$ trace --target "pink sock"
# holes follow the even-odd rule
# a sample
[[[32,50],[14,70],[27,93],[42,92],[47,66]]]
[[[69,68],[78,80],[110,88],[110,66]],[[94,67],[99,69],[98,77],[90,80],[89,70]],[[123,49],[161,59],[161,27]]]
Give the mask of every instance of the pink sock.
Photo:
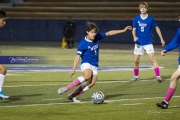
[[[81,83],[79,79],[75,79],[74,81],[67,86],[65,87],[69,90],[74,87],[80,84]]]
[[[79,95],[84,93],[86,91],[83,91],[83,89],[80,91],[74,91],[72,95],[71,93],[71,96],[75,97]]]
[[[134,76],[138,76],[139,74],[139,69],[134,68]]]
[[[160,76],[160,71],[159,67],[155,67],[157,68],[154,68],[154,71],[156,75],[157,76],[155,77]]]
[[[74,97],[78,95],[79,95],[79,92],[80,94],[82,90],[83,92],[83,90],[82,86],[79,86],[76,90],[71,93],[70,96],[74,96]]]
[[[164,99],[166,102],[169,102],[174,93],[176,89],[175,88],[171,88],[169,87],[167,91],[166,95]]]

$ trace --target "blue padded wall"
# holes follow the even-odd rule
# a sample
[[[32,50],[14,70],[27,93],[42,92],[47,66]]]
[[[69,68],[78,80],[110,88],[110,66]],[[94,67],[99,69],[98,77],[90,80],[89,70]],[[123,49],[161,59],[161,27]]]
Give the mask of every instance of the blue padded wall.
[[[66,20],[58,20],[34,19],[7,19],[7,23],[4,27],[0,29],[0,40],[15,40],[36,41],[60,41],[63,37],[62,33],[64,24],[65,24]],[[106,32],[110,30],[120,29],[124,29],[125,26],[130,25],[132,26],[132,21],[124,20],[90,20],[98,25],[100,32]],[[177,21],[157,21],[157,23],[161,30],[164,40],[168,43],[171,41],[176,32],[179,27],[180,23]],[[133,40],[131,31],[128,31],[128,32],[120,34],[113,36],[106,37],[103,41],[106,42],[114,42],[129,43],[133,43]],[[87,20],[75,20],[76,24],[77,31],[74,40],[76,41],[80,41],[86,34],[85,27]],[[153,32],[153,43],[156,44],[160,44],[160,41],[158,36],[154,29]]]

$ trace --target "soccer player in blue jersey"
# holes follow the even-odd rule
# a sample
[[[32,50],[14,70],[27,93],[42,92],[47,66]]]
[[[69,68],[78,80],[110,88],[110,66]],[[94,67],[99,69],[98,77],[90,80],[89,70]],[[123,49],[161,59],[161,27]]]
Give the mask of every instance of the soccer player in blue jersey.
[[[100,42],[104,37],[113,35],[125,32],[132,29],[132,27],[130,26],[125,27],[125,29],[121,30],[112,30],[108,32],[98,32],[99,29],[98,28],[96,24],[92,22],[87,22],[86,27],[87,36],[84,37],[80,42],[77,49],[77,55],[74,60],[74,64],[71,72],[69,73],[70,77],[74,74],[77,66],[81,58],[81,65],[80,67],[83,74],[83,76],[81,76],[76,79],[71,83],[65,87],[63,87],[58,90],[58,94],[61,94],[68,91],[76,86],[81,84],[81,86],[75,90],[75,91],[68,95],[68,99],[69,99],[75,102],[79,102],[79,100],[77,100],[76,96],[82,94],[94,85],[97,79],[98,73],[97,71],[99,58],[99,46]],[[82,83],[86,81],[88,82],[86,84],[82,84]]]
[[[163,47],[165,44],[165,43],[162,36],[161,32],[155,21],[153,17],[147,14],[148,8],[148,4],[145,2],[143,2],[139,4],[139,7],[141,14],[136,16],[134,19],[133,24],[133,28],[132,33],[135,44],[134,53],[134,76],[132,80],[131,78],[131,81],[135,81],[139,80],[139,68],[140,56],[143,55],[144,55],[144,50],[146,51],[148,55],[150,60],[152,63],[154,67],[155,75],[156,73],[156,78],[158,82],[162,82],[162,78],[160,76],[160,68],[159,70],[158,64],[155,58],[154,53],[154,48],[152,44],[152,30],[154,27],[161,41]]]
[[[4,92],[3,94],[2,89],[5,77],[7,71],[6,67],[2,64],[0,62],[0,98],[6,99],[10,97],[5,95],[4,96]],[[6,12],[1,10],[0,11],[0,27],[2,28],[6,23]]]
[[[168,104],[171,98],[175,92],[177,86],[177,82],[180,77],[180,55],[178,59],[179,65],[179,66],[177,70],[173,73],[170,80],[170,84],[168,88],[165,96],[164,101],[161,102],[156,104],[159,108],[160,107],[164,109],[167,109],[168,108]],[[161,55],[164,56],[165,54],[166,53],[178,47],[179,47],[179,53],[180,51],[180,28],[179,28],[176,34],[171,42],[172,43],[170,43],[164,47],[165,48],[161,51]]]

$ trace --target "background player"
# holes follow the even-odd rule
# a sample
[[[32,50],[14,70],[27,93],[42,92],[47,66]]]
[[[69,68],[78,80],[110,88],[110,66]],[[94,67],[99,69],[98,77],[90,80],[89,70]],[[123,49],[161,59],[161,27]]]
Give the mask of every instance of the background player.
[[[157,103],[157,106],[163,108],[163,109],[167,109],[169,104],[169,102],[171,98],[175,92],[177,86],[177,82],[180,77],[180,55],[178,59],[179,65],[179,66],[177,70],[173,73],[170,80],[170,84],[167,90],[166,95],[164,99],[165,100],[160,103]],[[165,48],[161,51],[161,55],[164,56],[166,52],[168,52],[178,47],[179,47],[179,53],[180,51],[180,28],[179,28],[176,34],[171,42],[172,43],[170,43],[164,47]]]
[[[72,17],[70,16],[68,16],[68,21],[65,23],[63,31],[63,35],[65,36],[66,41],[68,45],[68,48],[73,48],[74,46],[74,40],[73,40],[76,33],[76,25],[74,21],[72,21]]]
[[[132,33],[135,44],[134,53],[134,78],[130,80],[135,81],[139,80],[139,68],[140,56],[144,54],[144,50],[147,52],[148,56],[154,67],[155,75],[156,73],[156,78],[158,82],[162,82],[162,80],[160,76],[160,70],[158,66],[158,64],[154,56],[154,48],[152,44],[152,28],[156,28],[155,29],[161,41],[163,47],[165,44],[165,43],[161,34],[161,32],[155,21],[153,17],[147,14],[148,8],[148,4],[145,2],[143,2],[139,4],[140,13],[142,14],[136,16],[134,19],[133,24],[133,28]]]
[[[3,94],[2,89],[5,77],[7,71],[6,67],[2,64],[0,64],[0,98],[6,99],[10,97],[5,95],[4,96],[4,92]],[[6,23],[6,12],[1,10],[0,11],[0,27],[2,28]]]
[[[87,81],[87,84],[83,84],[76,90],[70,94],[68,95],[68,99],[72,100],[75,102],[79,102],[76,98],[76,96],[82,94],[94,85],[97,79],[97,72],[99,57],[99,48],[100,40],[107,36],[109,36],[125,32],[128,30],[131,30],[132,28],[131,26],[127,26],[125,29],[121,30],[112,30],[108,32],[98,32],[99,29],[98,28],[96,24],[92,22],[87,22],[86,26],[86,30],[87,36],[84,37],[80,42],[78,46],[77,53],[77,55],[74,60],[74,64],[71,72],[69,73],[70,77],[74,74],[77,66],[81,58],[81,70],[83,74],[83,76],[81,76],[76,79],[71,83],[65,87],[63,87],[58,90],[58,94],[62,94],[62,93],[66,92],[72,88],[73,88],[78,85],[79,85],[85,81]]]

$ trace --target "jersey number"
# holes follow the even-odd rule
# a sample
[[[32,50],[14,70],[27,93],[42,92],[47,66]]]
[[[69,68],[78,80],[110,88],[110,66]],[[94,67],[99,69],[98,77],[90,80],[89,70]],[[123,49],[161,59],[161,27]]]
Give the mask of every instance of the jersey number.
[[[141,32],[144,32],[144,27],[141,27]]]

